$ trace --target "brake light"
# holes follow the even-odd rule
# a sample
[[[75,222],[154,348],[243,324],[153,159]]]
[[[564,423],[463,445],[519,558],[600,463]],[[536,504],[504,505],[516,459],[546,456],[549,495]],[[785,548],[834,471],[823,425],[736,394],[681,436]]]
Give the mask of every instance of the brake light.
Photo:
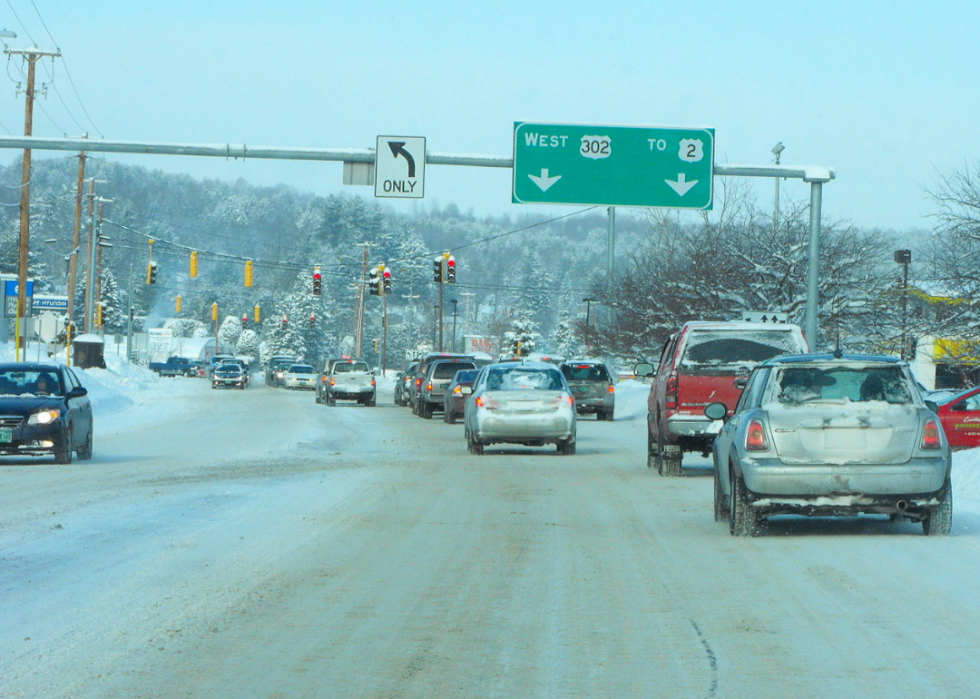
[[[417,378],[416,381],[416,387],[421,386],[422,380],[421,378]]]
[[[456,394],[461,394],[461,386],[458,385],[454,388],[453,393]]]
[[[761,421],[757,420],[752,420],[747,429],[745,446],[748,451],[768,451],[769,447],[768,441],[764,427]]]
[[[433,385],[430,381],[430,383],[428,383],[425,390],[429,391],[430,393],[433,389]]]
[[[480,408],[484,408],[488,410],[492,410],[499,407],[499,402],[494,399],[483,396],[478,396],[475,401],[476,406]]]
[[[608,389],[608,392],[611,394],[615,392],[615,387],[614,385],[610,385]]]
[[[327,382],[327,377],[325,376],[322,377],[322,382],[325,383]]]
[[[335,386],[336,385],[335,378],[331,377],[330,380],[330,384],[331,386]]]
[[[926,420],[920,445],[922,449],[931,450],[936,449],[940,449],[942,445],[942,441],[939,426],[935,419],[931,418]]]
[[[677,394],[678,386],[678,379],[676,374],[673,374],[668,377],[666,384],[665,407],[668,409],[676,409],[678,406]]]
[[[376,386],[376,379],[372,377],[371,381],[371,385],[374,386]]]

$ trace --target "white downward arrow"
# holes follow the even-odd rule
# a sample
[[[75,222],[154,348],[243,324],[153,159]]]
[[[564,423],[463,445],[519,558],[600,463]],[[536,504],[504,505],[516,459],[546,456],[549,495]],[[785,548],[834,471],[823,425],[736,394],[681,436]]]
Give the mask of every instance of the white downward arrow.
[[[562,176],[558,175],[549,178],[549,169],[542,168],[540,177],[529,173],[528,177],[544,192],[546,191],[559,180]]]
[[[678,195],[682,197],[693,187],[699,182],[698,180],[686,181],[686,173],[680,173],[677,177],[677,181],[665,180],[665,181]]]

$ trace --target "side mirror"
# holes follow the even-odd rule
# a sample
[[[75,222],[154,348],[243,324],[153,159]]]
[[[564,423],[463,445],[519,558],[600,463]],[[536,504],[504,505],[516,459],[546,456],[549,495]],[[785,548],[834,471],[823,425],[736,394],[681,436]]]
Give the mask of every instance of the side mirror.
[[[647,363],[640,363],[634,366],[634,375],[643,378],[652,377],[656,375],[655,367],[651,364]]]
[[[735,378],[734,383],[735,388],[739,390],[744,390],[748,383],[748,376],[739,376]]]
[[[460,386],[460,390],[461,394],[468,395],[473,393],[473,389],[472,386],[467,386],[463,385],[465,386]]]
[[[939,407],[937,403],[933,401],[929,400],[924,401],[926,407],[933,413],[938,413]]]
[[[704,410],[705,416],[712,420],[724,420],[727,415],[727,407],[724,403],[718,402],[707,404]]]
[[[84,397],[88,395],[87,389],[83,387],[76,387],[71,389],[67,395],[67,399]]]

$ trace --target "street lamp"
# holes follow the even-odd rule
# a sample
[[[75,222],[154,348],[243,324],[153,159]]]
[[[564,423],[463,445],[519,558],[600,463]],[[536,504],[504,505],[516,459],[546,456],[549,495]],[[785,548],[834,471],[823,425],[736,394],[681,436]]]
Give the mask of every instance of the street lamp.
[[[900,356],[903,360],[906,359],[907,321],[907,297],[908,283],[909,265],[911,261],[911,250],[907,249],[902,249],[894,251],[894,258],[895,262],[903,265],[902,309],[901,332],[901,339]]]
[[[774,178],[775,184],[774,224],[774,230],[778,230],[780,213],[779,208],[779,201],[780,179],[778,176]],[[775,157],[775,163],[778,167],[780,163],[780,157],[785,148],[782,142],[778,142],[771,150]]]
[[[590,316],[591,304],[597,302],[597,299],[591,297],[582,299],[583,302],[587,304],[587,310],[585,328],[585,346],[586,354],[590,354],[589,341],[589,334]]]

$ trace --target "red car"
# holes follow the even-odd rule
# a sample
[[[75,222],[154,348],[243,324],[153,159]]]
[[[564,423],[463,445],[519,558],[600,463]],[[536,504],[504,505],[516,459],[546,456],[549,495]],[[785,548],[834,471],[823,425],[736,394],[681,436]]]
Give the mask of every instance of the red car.
[[[951,447],[956,448],[965,448],[980,447],[980,385],[936,401],[939,406],[938,415]]]

